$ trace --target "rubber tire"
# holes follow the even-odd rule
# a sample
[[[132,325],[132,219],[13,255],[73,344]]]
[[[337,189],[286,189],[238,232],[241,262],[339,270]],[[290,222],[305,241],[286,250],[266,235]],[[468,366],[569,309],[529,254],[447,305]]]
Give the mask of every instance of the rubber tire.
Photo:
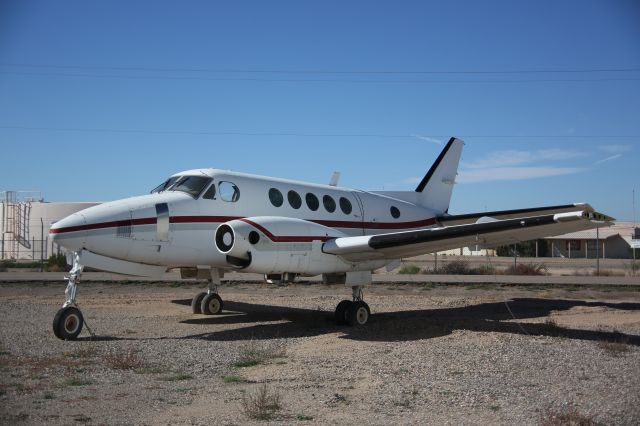
[[[204,292],[203,292],[196,294],[193,298],[191,304],[193,314],[200,314],[202,313],[201,308],[201,303],[203,299],[206,295],[208,293]]]
[[[334,316],[335,320],[338,325],[347,325],[347,314],[349,307],[354,303],[350,300],[342,300],[337,306],[335,310]]]
[[[366,324],[368,320],[370,315],[370,311],[369,307],[364,301],[353,302],[347,311],[346,317],[347,319],[347,323],[351,326],[362,326]]]
[[[223,304],[222,300],[218,294],[214,293],[209,293],[204,296],[201,303],[201,313],[205,315],[216,315],[221,313],[223,308]]]
[[[62,340],[75,340],[82,330],[84,321],[81,311],[74,307],[68,307],[64,308],[61,308],[56,314],[53,321],[53,329],[55,336]]]

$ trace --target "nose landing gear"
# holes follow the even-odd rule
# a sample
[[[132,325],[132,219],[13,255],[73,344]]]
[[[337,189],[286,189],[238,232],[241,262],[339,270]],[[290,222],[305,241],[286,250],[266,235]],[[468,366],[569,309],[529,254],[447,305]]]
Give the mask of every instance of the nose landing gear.
[[[68,283],[65,292],[65,302],[62,307],[56,314],[53,321],[53,331],[55,336],[63,340],[75,340],[82,330],[84,323],[84,318],[81,312],[76,305],[76,299],[77,285],[80,281],[80,277],[84,267],[80,264],[79,257],[79,253],[73,252],[73,266],[67,279]]]

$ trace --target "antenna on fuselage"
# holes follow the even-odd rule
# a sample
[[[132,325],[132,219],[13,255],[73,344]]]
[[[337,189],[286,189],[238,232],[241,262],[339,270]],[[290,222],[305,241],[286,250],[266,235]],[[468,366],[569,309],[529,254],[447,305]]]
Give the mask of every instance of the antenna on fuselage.
[[[330,180],[329,186],[337,186],[341,175],[341,172],[337,171],[334,171],[334,172]]]

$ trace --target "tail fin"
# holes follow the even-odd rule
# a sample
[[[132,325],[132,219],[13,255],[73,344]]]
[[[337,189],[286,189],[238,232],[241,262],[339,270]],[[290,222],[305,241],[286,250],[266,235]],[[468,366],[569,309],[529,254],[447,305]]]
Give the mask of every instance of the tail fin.
[[[415,190],[417,193],[418,204],[433,210],[438,215],[447,213],[449,206],[464,142],[461,139],[451,138],[445,147],[429,170]]]

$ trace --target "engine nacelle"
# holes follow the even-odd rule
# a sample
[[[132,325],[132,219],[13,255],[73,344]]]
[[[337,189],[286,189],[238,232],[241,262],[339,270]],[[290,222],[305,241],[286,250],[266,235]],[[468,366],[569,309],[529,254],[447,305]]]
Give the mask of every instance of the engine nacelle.
[[[272,273],[292,273],[309,275],[372,269],[382,266],[387,262],[370,262],[366,264],[347,262],[338,256],[322,253],[322,245],[329,240],[347,235],[335,229],[300,219],[264,216],[233,220],[219,225],[215,234],[215,244],[217,249],[226,256],[230,266],[247,271],[265,274]]]

